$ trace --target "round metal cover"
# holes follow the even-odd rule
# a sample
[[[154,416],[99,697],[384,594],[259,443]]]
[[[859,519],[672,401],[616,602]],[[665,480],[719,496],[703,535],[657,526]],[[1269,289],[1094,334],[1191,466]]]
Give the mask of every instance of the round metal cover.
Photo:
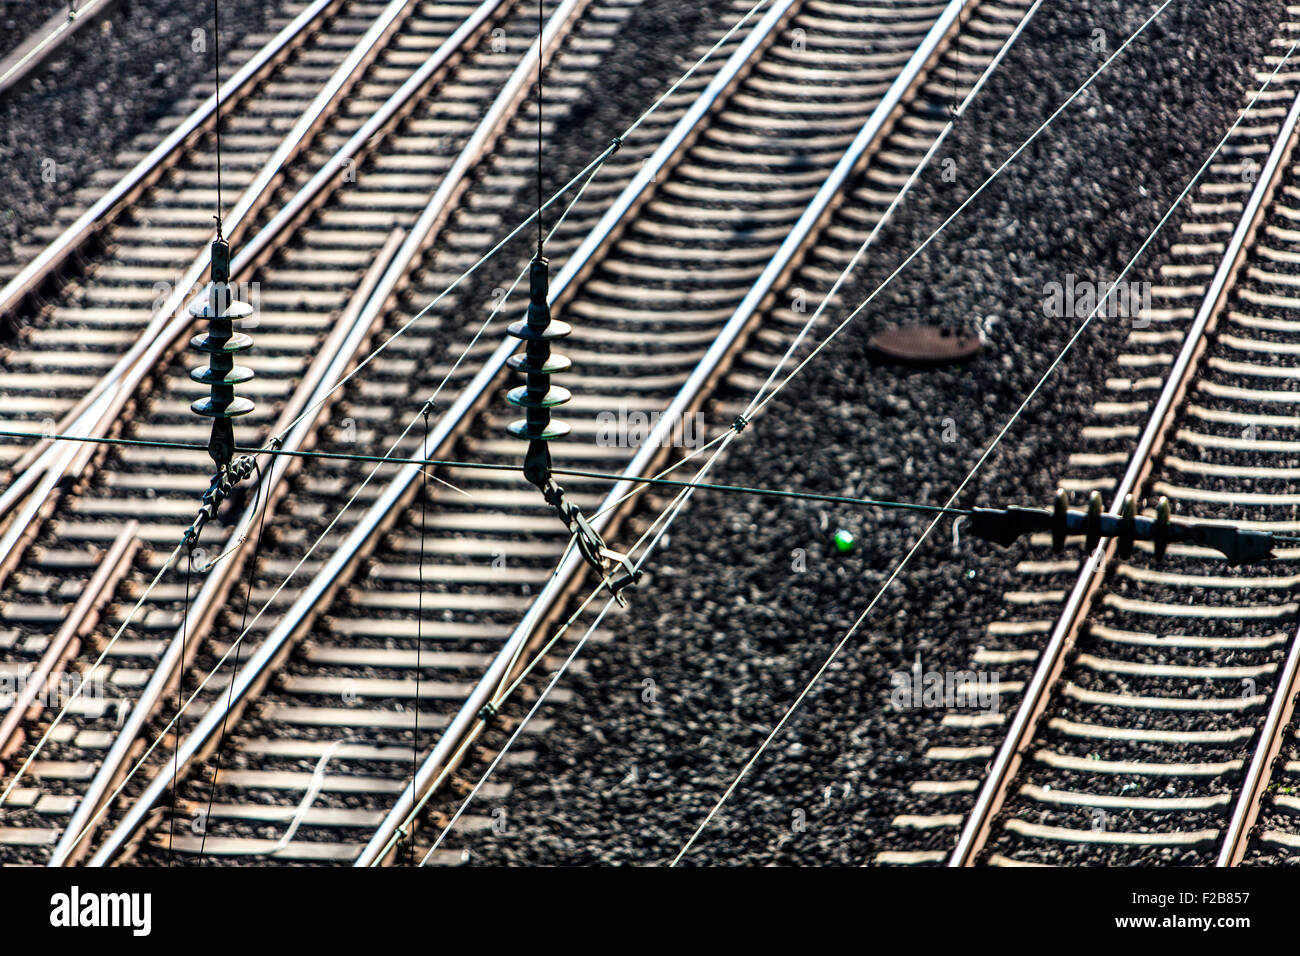
[[[922,365],[939,365],[969,361],[979,353],[983,344],[980,336],[976,333],[947,326],[927,325],[898,326],[883,331],[870,338],[869,349],[877,356],[894,361]]]

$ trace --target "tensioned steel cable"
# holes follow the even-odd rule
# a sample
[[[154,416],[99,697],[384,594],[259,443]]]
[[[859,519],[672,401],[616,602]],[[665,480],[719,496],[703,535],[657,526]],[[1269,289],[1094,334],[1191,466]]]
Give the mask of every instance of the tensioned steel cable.
[[[947,505],[951,506],[986,462],[1007,433],[1091,323],[1115,287],[1124,279],[1192,189],[1226,142],[1300,45],[1297,40],[1236,119],[1118,276],[1062,349],[947,500]],[[889,588],[927,540],[943,516],[937,516],[926,528],[891,572],[868,604],[757,749],[672,861],[674,866],[681,860],[803,701],[808,696],[843,648],[858,630]],[[791,377],[805,365],[806,361],[792,372]]]
[[[414,714],[414,728],[412,742],[412,770],[413,776],[418,773],[420,749],[419,732],[421,667],[424,584],[424,570],[427,527],[427,514],[429,491],[429,471],[427,467],[420,470],[422,478],[420,528],[420,542],[418,572],[418,593],[417,618]],[[427,448],[430,435],[429,410],[431,406],[426,404],[423,415],[424,421],[424,442],[421,448]],[[414,844],[414,832],[411,832],[409,845],[413,856]]]
[[[626,482],[643,485],[679,488],[690,484],[698,490],[776,497],[885,509],[947,514],[951,516],[969,516],[973,511],[963,508],[949,508],[920,502],[838,495],[789,489],[730,484],[685,482],[662,477],[678,469],[714,446],[728,435],[729,431],[717,436],[708,443],[700,446],[653,476],[631,476],[616,472],[557,467],[551,470],[554,475],[575,477],[613,483]],[[435,459],[338,453],[277,450],[266,453],[326,461],[351,461],[385,464],[413,464],[451,469],[522,473],[523,465],[449,459]],[[182,450],[205,451],[206,445],[172,442],[141,442],[117,439],[90,439],[79,436],[50,436],[37,433],[17,433],[0,431],[0,436],[73,441],[92,441],[129,447],[141,445]],[[594,518],[602,515],[639,492],[633,492],[595,513]],[[207,571],[216,563],[215,559],[199,570]],[[1275,540],[1288,541],[1293,539],[1275,535]],[[237,448],[236,452],[253,452],[257,450]],[[435,481],[442,481],[435,475],[425,475]],[[238,549],[227,549],[226,555]]]
[[[537,104],[537,163],[536,176],[537,198],[537,256],[542,257],[544,241],[542,216],[543,192],[543,62],[544,5],[543,0],[538,0],[537,7],[538,37],[537,82],[538,91]]]
[[[222,128],[219,39],[219,0],[213,0],[215,101],[214,112],[216,167],[216,213],[217,237],[222,238],[222,171],[221,150]]]
[[[181,622],[181,663],[178,669],[176,705],[179,711],[183,695],[184,673],[184,662],[187,656],[188,618],[190,610],[190,594],[196,537],[194,541],[187,540],[187,557],[184,590],[183,616]],[[173,850],[176,810],[178,763],[180,741],[178,735],[175,742],[167,853],[167,865],[170,869],[173,864]]]
[[[948,507],[922,502],[829,494],[793,489],[675,480],[662,477],[682,467],[711,448],[731,434],[730,430],[721,434],[652,476],[635,476],[622,473],[574,468],[552,468],[552,474],[608,482],[679,488],[690,485],[697,490],[782,498],[892,510],[900,510],[954,516],[971,516],[974,512],[970,508]],[[327,453],[282,451],[268,454],[292,455],[321,460],[349,460],[385,464],[411,464],[452,469],[522,473],[522,465],[450,459],[369,456]],[[595,512],[593,517],[603,516],[624,501],[641,494],[644,489],[637,489]],[[147,443],[173,448],[201,451],[207,446],[179,443]],[[1272,540],[1279,543],[1300,543],[1300,536],[1274,534]],[[427,477],[463,494],[461,490],[430,473]],[[47,438],[52,436],[22,433],[20,437]],[[221,558],[202,566],[201,571],[210,570]],[[223,553],[222,558],[236,551],[235,546]],[[1249,522],[1239,522],[1238,527],[1247,527]],[[85,440],[74,436],[69,441]]]

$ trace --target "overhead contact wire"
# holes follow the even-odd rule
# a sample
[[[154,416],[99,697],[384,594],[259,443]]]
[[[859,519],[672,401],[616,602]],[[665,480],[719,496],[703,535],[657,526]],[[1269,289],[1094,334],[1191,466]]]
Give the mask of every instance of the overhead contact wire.
[[[861,626],[902,571],[911,561],[941,519],[940,514],[928,525],[888,576],[871,600],[758,748],[670,864],[675,866],[689,850],[739,784],[819,681],[843,648]],[[1298,39],[1238,116],[1109,287],[1107,293],[1125,278],[1193,188],[1227,141],[1300,45]],[[1089,326],[1106,300],[1104,295],[1100,303],[1091,310],[1065,345],[947,500],[946,506],[951,506],[986,462],[1010,429]],[[821,345],[755,409],[760,411],[780,389],[820,351]],[[1170,1],[1166,1],[1116,53],[1123,49],[1154,20]],[[842,329],[883,287],[882,283],[836,330]],[[1083,91],[1082,86],[1066,101],[1066,105]],[[1028,141],[1011,156],[1012,160],[1028,145]],[[901,270],[901,266],[886,281],[885,285]],[[940,231],[952,220],[950,216],[941,227]],[[916,256],[914,252],[903,265]],[[1095,78],[1095,72],[1085,85]],[[1041,126],[1031,140],[1041,132]]]

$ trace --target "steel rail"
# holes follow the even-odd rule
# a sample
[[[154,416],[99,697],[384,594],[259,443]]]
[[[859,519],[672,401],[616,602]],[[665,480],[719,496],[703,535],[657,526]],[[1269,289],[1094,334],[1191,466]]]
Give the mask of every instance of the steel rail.
[[[909,93],[921,85],[969,0],[950,0],[773,256],[624,471],[627,476],[650,474],[669,449],[673,425],[707,394],[745,340],[745,333],[759,319],[761,307],[807,251],[807,240],[833,210],[845,183],[887,136]],[[504,682],[509,680],[524,648],[538,639],[580,581],[587,564],[571,549],[538,595],[404,792],[399,796],[356,863],[360,866],[382,865],[390,855],[399,834],[416,811],[453,768],[448,761],[484,728],[478,712]],[[610,533],[626,510],[629,493],[639,484],[625,479],[614,486],[599,506],[591,523],[602,536]],[[739,71],[790,12],[790,3],[775,5],[725,67]],[[594,242],[592,233],[567,264],[557,284],[567,288],[567,278],[584,275],[593,265],[591,258],[602,242]],[[717,92],[703,106],[700,99],[682,121],[692,120],[691,130],[675,130],[678,148],[687,142],[697,120],[708,112],[736,79],[719,75]],[[635,210],[640,195],[621,197],[610,212]],[[481,375],[514,352],[516,343],[506,342]],[[604,239],[613,234],[616,223],[602,222]],[[669,158],[662,148],[655,155],[664,166]]]
[[[1237,866],[1242,862],[1276,763],[1280,755],[1283,736],[1291,723],[1300,689],[1300,626],[1293,639],[1258,742],[1245,775],[1238,800],[1234,806],[1215,865],[1219,867]]]
[[[37,289],[75,252],[137,194],[161,175],[167,163],[188,140],[215,120],[217,107],[216,93],[209,96],[121,179],[0,289],[0,320],[10,314],[24,297]],[[342,0],[314,0],[245,63],[221,88],[221,103],[226,108],[247,92],[250,82],[278,64],[307,38],[309,28],[331,10],[341,4]]]
[[[209,269],[209,252],[202,247],[134,344],[64,418],[64,430],[88,434],[103,434],[131,394],[158,356],[191,321],[185,303]],[[377,52],[377,45],[396,26],[395,19],[407,6],[400,0],[391,0],[288,131],[241,194],[228,216],[222,216],[229,238],[236,239],[253,215],[272,197],[272,187],[281,180],[284,167],[308,144],[312,135],[357,78],[356,74]],[[61,482],[68,469],[78,473],[90,455],[67,456],[50,445],[13,481],[0,498],[0,515],[14,507],[39,476],[44,473],[42,494],[31,497],[0,543],[0,582],[18,558],[20,535],[46,504],[46,496]],[[171,336],[164,333],[170,321]]]
[[[84,26],[106,14],[119,4],[120,0],[87,0],[82,7],[55,15],[44,22],[41,27],[25,41],[0,60],[0,96],[34,70],[38,68]]]
[[[277,660],[291,648],[293,639],[309,626],[316,612],[333,593],[343,575],[362,557],[373,536],[388,526],[392,513],[412,486],[423,465],[412,464],[405,467],[254,652],[239,673],[227,702],[208,711],[177,749],[176,762],[181,772],[210,745],[227,713],[237,717],[247,700],[256,694]],[[567,35],[588,0],[563,0],[546,25],[540,46],[536,42],[520,62],[415,223],[367,302],[362,321],[374,321],[382,314],[424,246],[447,219],[470,174],[503,131],[536,74],[538,55],[550,56]],[[106,865],[131,837],[152,806],[171,783],[170,774],[158,772],[89,862],[93,866]],[[459,427],[469,405],[458,402],[439,422],[430,439],[444,441]],[[317,398],[306,407],[313,412]],[[501,0],[491,0],[494,8]]]
[[[232,279],[247,273],[324,196],[328,186],[337,185],[339,169],[375,144],[377,135],[407,108],[414,108],[424,85],[459,52],[506,0],[484,0],[468,18],[342,147],[334,153],[284,207],[240,249],[231,264]],[[190,289],[196,288],[208,269],[206,249],[200,253],[135,344],[87,394],[57,430],[70,434],[102,436],[120,419],[120,411],[152,369],[170,353],[193,322],[187,307],[202,298],[201,291],[187,301]],[[308,107],[241,196],[227,220],[235,233],[272,195],[284,164],[300,153],[331,107],[341,102],[363,65],[378,54],[378,46],[397,26],[395,19],[407,4],[392,0]],[[0,538],[0,582],[11,570],[34,531],[35,519],[50,506],[50,498],[70,473],[77,474],[93,454],[87,449],[72,453],[52,442],[0,496],[0,516],[26,498],[23,508]],[[35,493],[26,494],[39,481]]]
[[[244,551],[237,548],[229,558],[217,564],[196,595],[185,620],[177,630],[95,774],[51,855],[48,866],[75,865],[89,849],[87,838],[97,825],[105,800],[123,776],[145,726],[162,707],[166,693],[175,688],[187,664],[185,653],[194,654],[244,568]],[[317,425],[331,403],[326,400],[335,382],[344,375],[375,331],[376,314],[365,308],[375,291],[380,276],[397,247],[402,233],[396,229],[366,273],[291,399],[278,417],[277,426],[286,426],[305,409],[312,409],[288,434],[284,447],[297,450],[310,445]],[[273,457],[255,500],[243,511],[227,539],[236,542],[244,540],[258,524],[273,518],[276,505],[286,490],[286,480],[294,469],[287,463],[293,459]]]
[[[410,463],[402,468],[261,644],[242,670],[231,692],[229,712],[239,712],[266,679],[276,662],[291,649],[293,640],[309,627],[315,616],[392,520],[421,473],[422,464]],[[433,457],[430,450],[451,445],[466,426],[472,410],[484,398],[511,350],[503,344],[436,424],[422,447],[422,458]],[[90,861],[92,865],[107,865],[133,835],[170,783],[168,775],[158,772]],[[506,112],[495,107],[502,102],[515,102],[532,81],[539,47],[535,43],[485,118],[503,124]],[[177,758],[183,768],[204,751],[222,720],[215,708],[206,713],[178,749]],[[641,191],[654,179],[656,169],[661,169],[669,154],[659,150],[647,163],[619,197],[625,200],[633,190]],[[557,46],[566,22],[560,15],[577,7],[568,2],[553,15],[544,32],[542,45],[549,51]],[[575,252],[551,287],[562,291],[572,281],[580,265]],[[668,136],[681,143],[687,118],[692,126],[707,110],[691,109]],[[609,237],[617,219],[607,213],[592,231]],[[753,29],[765,38],[783,16],[768,16]],[[398,257],[418,251],[422,241],[414,228]],[[715,100],[730,83],[714,80],[700,97]],[[777,6],[783,15],[794,0],[779,0]],[[754,45],[747,40],[736,52],[752,53]],[[437,221],[428,206],[420,222]],[[738,73],[735,54],[727,63]],[[394,289],[397,285],[391,279],[380,286]],[[602,243],[589,244],[589,257]],[[439,193],[450,197],[451,191],[439,187]],[[485,142],[476,133],[471,142]],[[380,300],[379,293],[371,299],[372,306]],[[626,203],[615,203],[625,211]]]
[[[1293,102],[1200,305],[1115,492],[1108,514],[1119,515],[1126,496],[1140,490],[1164,441],[1172,413],[1180,403],[1223,306],[1254,233],[1292,149],[1300,116],[1300,94]],[[993,763],[947,865],[953,867],[975,865],[1042,714],[1100,584],[1101,570],[1116,545],[1113,539],[1098,546],[1085,560]]]
[[[101,557],[98,566],[35,667],[25,675],[23,688],[16,696],[0,725],[0,762],[7,761],[26,739],[22,724],[35,720],[42,708],[36,697],[40,690],[78,651],[81,639],[97,622],[99,613],[129,568],[140,545],[137,535],[139,522],[131,520]]]

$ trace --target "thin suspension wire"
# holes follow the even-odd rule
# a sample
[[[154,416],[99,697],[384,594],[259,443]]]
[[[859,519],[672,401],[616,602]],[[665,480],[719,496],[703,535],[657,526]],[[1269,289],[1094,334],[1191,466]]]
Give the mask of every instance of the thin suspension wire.
[[[233,688],[238,677],[241,661],[241,651],[237,650],[234,659],[228,688],[226,709],[223,715],[218,745],[215,754],[214,769],[206,811],[203,818],[199,854],[200,867],[205,857],[206,840],[227,737],[229,713],[233,699]],[[245,626],[251,601],[251,594],[264,538],[266,513],[270,505],[269,499],[266,507],[262,509],[259,518],[259,527],[252,558],[248,571],[245,600],[243,606],[240,628]],[[254,503],[254,512],[257,512],[265,481],[260,464],[254,461],[258,476],[257,496]]]
[[[219,0],[213,0],[215,105],[214,116],[215,124],[216,168],[216,209],[217,237],[222,238],[223,205],[222,200],[222,170],[221,147],[222,131],[219,24]]]
[[[185,662],[187,655],[188,620],[190,609],[190,592],[194,553],[194,542],[187,542],[187,555],[184,592],[184,603],[181,630],[182,648],[180,662],[177,670],[178,676],[176,696],[177,708],[179,709],[183,693]],[[173,864],[174,849],[173,845],[174,839],[177,795],[178,762],[180,742],[178,735],[175,741],[168,841],[167,865],[170,869]]]
[[[544,241],[542,215],[543,193],[543,61],[544,57],[543,42],[544,25],[543,10],[543,0],[538,0],[537,8],[538,20],[538,44],[537,77],[538,94],[537,99],[537,168],[536,173],[537,185],[537,256],[542,257],[544,249]]]
[[[528,712],[520,722],[440,833],[421,863],[425,864],[445,839],[528,724],[614,605],[615,599],[610,597],[563,663],[555,672]],[[677,517],[695,489],[695,485],[689,483],[642,534],[629,550],[633,554],[653,532],[654,537],[634,567],[638,570],[646,563]],[[532,671],[538,665],[606,585],[602,580],[533,658],[528,665],[507,688],[498,695],[493,703],[497,707],[513,694]],[[694,480],[700,480],[716,460],[715,455],[702,466]]]
[[[31,752],[0,795],[0,806],[2,806],[54,731],[59,725],[73,704],[80,696],[87,683],[105,659],[170,566],[185,545],[186,540],[182,539],[148,585],[114,635],[106,644],[93,664],[84,674],[81,681],[39,740]]]
[[[421,468],[421,473],[423,480],[421,502],[420,546],[418,572],[418,591],[414,723],[414,732],[412,746],[412,770],[413,778],[418,773],[420,746],[419,741],[420,694],[423,609],[425,548],[427,529],[428,483],[429,477],[428,468]],[[430,435],[429,412],[430,406],[426,404],[424,411],[424,444],[427,449]],[[409,834],[409,846],[413,857],[415,835],[413,829]],[[415,794],[412,793],[412,805],[414,809]]]
[[[941,520],[941,514],[932,520],[887,577],[875,594],[781,718],[743,767],[670,864],[675,866],[690,849],[740,783],[823,676],[847,643],[853,637],[893,583],[919,550]],[[1300,45],[1297,40],[1236,119],[1107,290],[1107,296],[1128,274],[1187,196],[1224,145]],[[947,507],[952,505],[987,461],[1007,433],[1097,315],[1107,297],[1102,297],[1078,328],[947,500]]]

